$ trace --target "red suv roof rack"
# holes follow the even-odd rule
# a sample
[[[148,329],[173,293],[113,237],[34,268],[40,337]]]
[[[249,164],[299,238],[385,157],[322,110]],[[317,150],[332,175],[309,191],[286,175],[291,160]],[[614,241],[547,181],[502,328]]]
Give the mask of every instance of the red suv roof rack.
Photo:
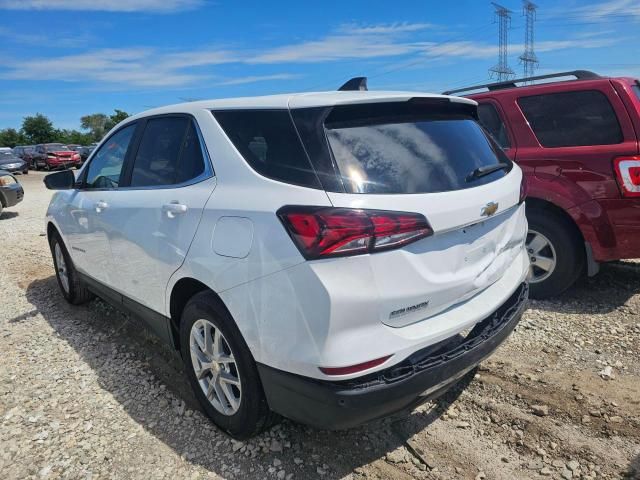
[[[518,87],[517,83],[539,80],[572,76],[577,80],[597,79],[602,77],[596,73],[586,70],[577,70],[573,71],[563,72],[537,76],[517,79],[494,83],[477,85],[473,86],[456,89],[443,92],[444,95],[450,95],[470,91],[479,90],[485,88],[492,91]]]

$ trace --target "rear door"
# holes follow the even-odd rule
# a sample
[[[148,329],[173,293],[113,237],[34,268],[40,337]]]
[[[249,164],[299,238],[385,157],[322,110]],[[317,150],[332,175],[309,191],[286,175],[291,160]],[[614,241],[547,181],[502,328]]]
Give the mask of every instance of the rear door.
[[[215,186],[215,178],[195,120],[186,115],[166,115],[145,119],[135,154],[127,164],[123,189],[110,202],[109,209],[113,214],[110,226],[112,233],[109,238],[113,259],[111,275],[119,281],[113,286],[129,299],[161,314],[165,314],[165,290],[170,277],[182,264],[193,239],[205,205]],[[164,325],[151,325],[159,334],[164,335]]]
[[[372,281],[380,297],[381,321],[392,326],[402,326],[437,313],[476,294],[499,280],[512,265],[522,250],[526,222],[519,200],[522,173],[487,136],[472,115],[474,108],[465,112],[453,105],[418,105],[395,103],[334,107],[323,122],[331,157],[342,185],[342,191],[327,191],[333,206],[421,213],[425,215],[435,234],[401,249],[370,255]],[[416,314],[393,318],[390,312],[409,305],[424,303],[426,297],[429,305]],[[496,167],[492,173],[478,175],[483,169]],[[518,276],[524,267],[519,265]]]

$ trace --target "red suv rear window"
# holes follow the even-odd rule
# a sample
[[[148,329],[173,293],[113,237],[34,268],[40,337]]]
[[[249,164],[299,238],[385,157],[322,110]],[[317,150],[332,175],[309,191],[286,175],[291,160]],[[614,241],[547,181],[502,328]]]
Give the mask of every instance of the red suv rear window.
[[[562,147],[617,144],[623,142],[623,136],[614,110],[606,96],[602,92],[595,90],[586,90],[528,96],[518,99],[518,103],[538,140],[543,147]]]

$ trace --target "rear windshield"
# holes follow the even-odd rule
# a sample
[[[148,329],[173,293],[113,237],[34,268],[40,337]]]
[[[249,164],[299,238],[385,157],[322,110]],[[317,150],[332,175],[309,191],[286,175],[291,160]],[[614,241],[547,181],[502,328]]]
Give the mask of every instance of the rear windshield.
[[[346,191],[350,193],[393,194],[434,193],[471,188],[494,181],[506,175],[506,170],[498,170],[488,175],[477,178],[470,178],[470,174],[480,167],[495,165],[501,162],[511,164],[494,142],[490,141],[476,121],[472,118],[461,116],[443,116],[435,117],[404,117],[377,119],[373,122],[360,121],[353,124],[326,124],[326,134]]]
[[[637,84],[632,86],[632,89],[639,101],[640,99],[640,85]]]

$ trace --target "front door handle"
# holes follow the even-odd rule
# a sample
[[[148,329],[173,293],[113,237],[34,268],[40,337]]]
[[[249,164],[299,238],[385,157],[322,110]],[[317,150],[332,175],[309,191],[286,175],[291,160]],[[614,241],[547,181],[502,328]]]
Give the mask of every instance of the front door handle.
[[[186,205],[178,203],[179,202],[175,201],[170,203],[162,205],[162,210],[167,214],[168,218],[174,218],[178,215],[184,214],[188,211],[188,207]]]
[[[103,201],[97,201],[95,205],[95,209],[96,213],[100,213],[104,210],[108,208],[109,204]]]

